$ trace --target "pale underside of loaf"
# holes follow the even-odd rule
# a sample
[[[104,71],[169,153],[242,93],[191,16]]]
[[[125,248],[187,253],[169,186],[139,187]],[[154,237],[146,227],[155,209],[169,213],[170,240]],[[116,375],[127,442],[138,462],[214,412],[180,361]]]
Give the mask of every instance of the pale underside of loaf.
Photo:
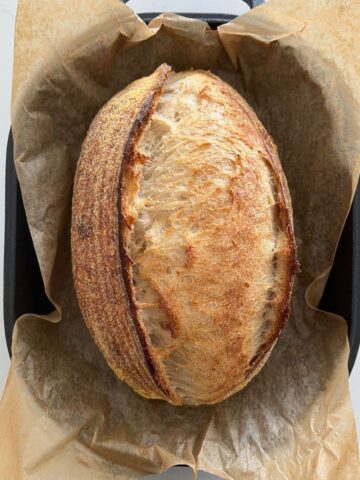
[[[214,403],[223,399],[245,386],[264,362],[280,332],[289,296],[289,251],[288,226],[281,216],[280,203],[285,201],[279,191],[278,166],[270,161],[266,141],[274,149],[270,139],[259,134],[261,128],[247,112],[248,106],[231,88],[212,75],[201,71],[171,74],[164,84],[153,111],[135,144],[132,157],[128,162],[122,207],[126,221],[123,227],[124,248],[130,258],[131,296],[136,308],[136,315],[145,328],[150,350],[161,376],[179,403],[190,404]]]

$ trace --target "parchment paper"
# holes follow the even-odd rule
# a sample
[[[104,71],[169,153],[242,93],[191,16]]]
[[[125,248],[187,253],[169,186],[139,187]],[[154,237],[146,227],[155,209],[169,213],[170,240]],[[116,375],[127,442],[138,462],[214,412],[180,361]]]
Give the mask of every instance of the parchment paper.
[[[167,13],[146,26],[129,8],[115,0],[21,0],[19,6],[16,27],[12,117],[16,169],[47,294],[56,307],[54,314],[40,317],[31,312],[18,319],[13,338],[13,355],[9,377],[0,408],[0,480],[104,480],[138,478],[147,473],[160,472],[175,464],[187,464],[232,480],[355,480],[360,478],[355,426],[348,390],[348,345],[345,319],[317,310],[359,175],[360,157],[360,4],[348,1],[273,0],[213,32],[204,23]],[[72,183],[81,144],[94,114],[113,94],[138,77],[148,75],[163,61],[178,69],[199,68],[212,70],[239,90],[251,104],[277,143],[292,195],[298,248],[302,271],[296,281],[290,321],[263,370],[244,390],[218,405],[207,407],[173,407],[161,401],[144,400],[114,376],[90,337],[80,313],[73,288],[70,260],[69,235]]]

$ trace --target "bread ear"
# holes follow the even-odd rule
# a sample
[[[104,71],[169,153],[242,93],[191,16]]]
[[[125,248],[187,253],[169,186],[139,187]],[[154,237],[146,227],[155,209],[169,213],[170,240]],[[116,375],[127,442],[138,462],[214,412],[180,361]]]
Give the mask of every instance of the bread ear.
[[[75,176],[72,209],[71,241],[73,274],[76,292],[82,314],[93,337],[108,363],[118,377],[126,382],[145,397],[165,399],[179,403],[164,384],[158,381],[157,365],[147,347],[146,334],[133,313],[132,303],[129,295],[127,271],[128,263],[121,241],[124,218],[119,209],[124,188],[121,184],[125,164],[132,161],[133,145],[149,119],[162,87],[171,70],[168,65],[161,65],[153,74],[130,85],[110,100],[98,113],[91,125],[83,145]]]

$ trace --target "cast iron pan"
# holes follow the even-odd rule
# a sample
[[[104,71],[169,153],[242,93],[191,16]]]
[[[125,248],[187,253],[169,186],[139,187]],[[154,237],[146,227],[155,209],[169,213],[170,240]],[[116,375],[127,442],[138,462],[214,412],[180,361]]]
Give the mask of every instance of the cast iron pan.
[[[11,356],[11,343],[13,330],[16,319],[24,313],[29,312],[40,314],[47,314],[53,310],[53,306],[46,297],[37,259],[35,253],[26,218],[21,194],[14,167],[13,154],[13,138],[10,130],[7,149],[6,166],[4,274],[4,311],[5,333],[9,352]],[[350,346],[349,367],[349,372],[354,365],[360,341],[360,303],[359,299],[360,289],[360,189],[358,188],[355,198],[341,237],[332,271],[319,308],[344,316],[348,323],[348,333]],[[205,21],[214,29],[220,25],[232,20],[235,16],[220,14],[185,14],[180,14]],[[158,13],[145,13],[140,15],[143,20],[149,22]],[[262,2],[246,0],[251,8]]]

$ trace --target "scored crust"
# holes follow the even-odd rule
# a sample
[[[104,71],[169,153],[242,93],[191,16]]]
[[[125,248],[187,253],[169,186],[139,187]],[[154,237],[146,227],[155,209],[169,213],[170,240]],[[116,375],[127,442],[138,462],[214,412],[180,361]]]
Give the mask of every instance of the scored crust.
[[[146,397],[166,399],[177,402],[163,384],[156,381],[141,326],[132,315],[123,277],[123,264],[127,260],[121,256],[119,240],[122,220],[119,216],[120,185],[123,155],[130,151],[138,132],[150,114],[154,103],[171,68],[164,65],[155,71],[153,75],[135,82],[115,96],[99,111],[90,128],[83,144],[74,182],[71,237],[72,263],[74,282],[79,305],[87,325],[96,343],[116,375]]]
[[[274,144],[255,114],[242,97],[217,77],[207,72],[195,71],[172,74],[168,66],[162,65],[149,77],[136,81],[109,101],[99,113],[91,126],[82,149],[74,185],[72,229],[72,255],[75,286],[81,310],[94,339],[114,372],[145,397],[165,399],[174,404],[197,404],[218,402],[244,387],[266,361],[288,317],[293,276],[298,267],[293,229],[290,196]]]

